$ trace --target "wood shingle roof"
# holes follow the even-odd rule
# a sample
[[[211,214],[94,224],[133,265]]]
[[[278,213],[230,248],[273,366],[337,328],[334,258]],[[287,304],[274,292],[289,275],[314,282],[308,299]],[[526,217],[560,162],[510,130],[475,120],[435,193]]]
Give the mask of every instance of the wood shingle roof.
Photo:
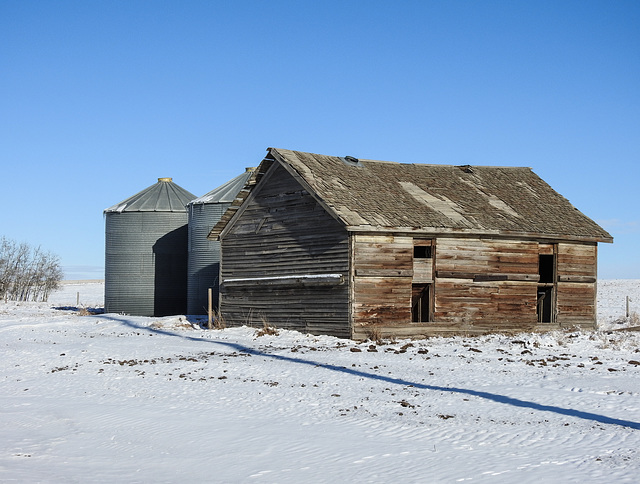
[[[539,237],[604,242],[612,242],[613,238],[595,222],[576,209],[569,201],[554,190],[529,168],[408,164],[370,160],[360,160],[281,149],[270,148],[268,154],[241,198],[245,197],[274,161],[282,165],[336,218],[350,230],[396,231]],[[229,213],[211,233],[217,236],[234,213]],[[242,200],[238,199],[235,204],[237,209]]]

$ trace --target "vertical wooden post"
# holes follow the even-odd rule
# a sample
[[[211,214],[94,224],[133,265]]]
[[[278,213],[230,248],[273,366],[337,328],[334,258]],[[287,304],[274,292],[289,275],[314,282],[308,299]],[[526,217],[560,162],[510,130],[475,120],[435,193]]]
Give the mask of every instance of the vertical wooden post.
[[[213,318],[212,303],[212,288],[208,288],[208,329],[212,329],[213,327],[212,322]]]
[[[76,307],[80,306],[79,305],[80,297],[80,292],[77,292],[77,300]],[[628,303],[627,306],[628,308]]]
[[[626,296],[626,317],[629,318],[629,304],[630,300],[629,296]]]

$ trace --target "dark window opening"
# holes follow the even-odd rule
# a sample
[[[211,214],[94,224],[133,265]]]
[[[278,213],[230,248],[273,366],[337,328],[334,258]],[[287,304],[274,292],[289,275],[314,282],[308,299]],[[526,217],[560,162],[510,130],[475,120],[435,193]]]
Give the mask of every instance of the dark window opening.
[[[414,258],[432,258],[432,247],[430,246],[414,246]]]
[[[554,283],[554,255],[539,255],[539,277],[540,275],[539,283]]]
[[[552,296],[553,292],[552,287],[539,286],[537,292],[537,318],[539,323],[548,323],[552,322]]]
[[[412,284],[412,322],[430,322],[430,292],[431,284]]]

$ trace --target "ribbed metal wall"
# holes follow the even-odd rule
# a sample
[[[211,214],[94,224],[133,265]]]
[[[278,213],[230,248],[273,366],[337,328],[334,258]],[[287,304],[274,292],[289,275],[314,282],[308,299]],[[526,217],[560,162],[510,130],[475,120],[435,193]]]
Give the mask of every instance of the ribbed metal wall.
[[[190,202],[187,207],[189,218],[188,228],[189,233],[187,313],[191,315],[201,315],[207,313],[208,303],[208,289],[212,288],[212,298],[213,308],[217,310],[219,290],[220,242],[207,239],[210,231],[217,223],[250,177],[253,169],[247,168],[245,172],[201,197]]]
[[[192,204],[188,205],[189,223],[188,287],[187,312],[192,315],[201,315],[207,313],[208,303],[208,289],[212,287],[212,296],[213,306],[216,310],[218,306],[218,284],[220,260],[220,242],[208,240],[207,236],[212,228],[220,219],[231,203],[209,203],[207,204]]]
[[[155,207],[153,211],[135,210],[128,211],[126,201],[105,211],[106,226],[105,235],[105,313],[122,313],[141,316],[162,316],[186,313],[188,245],[188,216],[185,206],[195,196],[172,184],[172,197],[187,201],[177,203],[172,199],[170,208]],[[157,199],[159,190],[148,195]],[[163,185],[162,190],[166,191],[167,187]],[[159,180],[159,184],[168,182]]]

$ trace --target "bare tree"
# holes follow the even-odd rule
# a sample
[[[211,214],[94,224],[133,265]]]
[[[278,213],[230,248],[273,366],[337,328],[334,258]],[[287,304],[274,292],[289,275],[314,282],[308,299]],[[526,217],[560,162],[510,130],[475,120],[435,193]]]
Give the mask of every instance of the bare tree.
[[[63,276],[63,272],[60,265],[58,257],[48,252],[41,251],[40,247],[34,248],[25,243],[18,243],[3,236],[0,240],[0,298],[7,300],[25,301],[29,300],[38,301],[46,301],[52,291],[58,288]]]

